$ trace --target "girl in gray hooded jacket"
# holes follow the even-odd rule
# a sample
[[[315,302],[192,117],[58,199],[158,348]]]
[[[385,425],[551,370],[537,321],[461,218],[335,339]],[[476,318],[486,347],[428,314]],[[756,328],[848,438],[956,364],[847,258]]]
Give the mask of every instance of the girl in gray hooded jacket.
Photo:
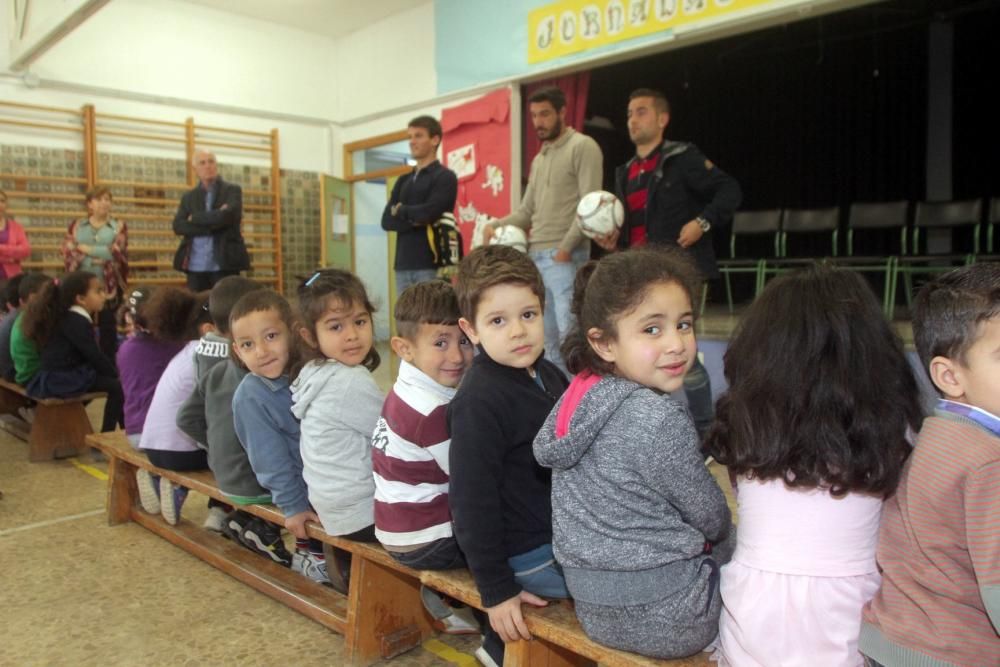
[[[533,442],[538,463],[552,468],[553,545],[583,629],[595,642],[659,658],[676,658],[695,654],[715,639],[721,607],[718,567],[730,556],[731,517],[723,493],[703,462],[696,431],[686,408],[668,395],[682,388],[684,375],[695,359],[693,294],[697,294],[697,276],[686,258],[673,251],[642,249],[613,254],[583,267],[578,274],[573,308],[578,322],[563,345],[563,356],[575,377]]]

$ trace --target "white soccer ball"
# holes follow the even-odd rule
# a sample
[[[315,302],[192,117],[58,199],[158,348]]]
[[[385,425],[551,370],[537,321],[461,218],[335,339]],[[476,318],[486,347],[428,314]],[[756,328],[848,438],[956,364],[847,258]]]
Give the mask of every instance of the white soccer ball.
[[[614,194],[606,191],[594,191],[583,196],[578,204],[576,214],[576,221],[584,235],[592,239],[599,236],[606,236],[622,226],[624,219],[624,207]]]
[[[511,246],[520,251],[527,253],[528,247],[528,240],[526,234],[521,228],[514,225],[503,225],[496,228],[493,236],[490,241],[490,245],[498,244]]]

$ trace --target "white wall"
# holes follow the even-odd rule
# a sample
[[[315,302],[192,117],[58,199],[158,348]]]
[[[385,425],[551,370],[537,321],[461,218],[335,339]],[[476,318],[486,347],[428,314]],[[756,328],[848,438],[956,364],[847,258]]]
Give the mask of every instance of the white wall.
[[[370,115],[430,100],[436,96],[434,2],[428,2],[413,9],[384,19],[337,41],[332,69],[336,70],[340,97],[333,116],[337,122],[348,124]]]
[[[192,4],[167,0],[116,0],[99,11],[44,55],[30,69],[40,80],[39,88],[28,88],[17,75],[0,74],[0,100],[78,109],[85,104],[94,104],[97,112],[179,122],[191,116],[198,124],[265,132],[278,128],[281,164],[283,168],[330,172],[332,157],[328,149],[337,130],[328,119],[338,97],[330,62],[334,49],[334,41],[304,32],[230,15]],[[0,143],[80,148],[81,138],[70,134],[36,131],[0,124]],[[100,138],[99,151],[183,157],[183,145]],[[216,148],[220,160],[252,164],[267,164],[266,153],[248,153]],[[10,12],[0,12],[0,34],[9,35]],[[0,63],[9,63],[8,49],[0,47]]]

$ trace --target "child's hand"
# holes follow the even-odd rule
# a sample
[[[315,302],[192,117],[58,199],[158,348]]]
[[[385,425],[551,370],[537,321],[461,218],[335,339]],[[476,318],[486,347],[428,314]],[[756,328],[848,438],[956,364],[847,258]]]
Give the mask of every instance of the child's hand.
[[[524,602],[539,607],[547,606],[548,602],[527,591],[522,591],[517,595],[495,606],[486,609],[493,630],[497,632],[504,642],[513,642],[521,639],[530,640],[531,636],[524,620],[521,609],[521,603]]]
[[[307,521],[313,521],[320,522],[318,517],[311,509],[285,518],[285,528],[294,535],[297,539],[306,539],[307,537],[305,525]]]

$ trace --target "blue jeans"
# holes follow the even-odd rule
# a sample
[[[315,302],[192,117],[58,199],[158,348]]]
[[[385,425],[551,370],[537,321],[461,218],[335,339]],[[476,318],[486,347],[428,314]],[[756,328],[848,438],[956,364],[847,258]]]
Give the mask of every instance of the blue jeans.
[[[557,262],[553,259],[558,249],[536,250],[528,253],[542,276],[545,288],[544,326],[545,332],[545,357],[564,371],[566,370],[559,348],[574,323],[574,318],[571,312],[574,281],[578,268],[586,262],[589,256],[589,245],[583,245],[572,252],[570,262]]]
[[[710,379],[708,372],[700,360],[696,357],[694,363],[685,376],[683,383],[689,409],[699,435],[703,436],[711,424],[714,418],[714,409]]]
[[[437,279],[437,269],[419,269],[417,270],[395,270],[396,286],[396,292],[397,298],[408,287],[419,283]]]
[[[527,591],[543,597],[562,599],[569,599],[570,595],[566,586],[561,567],[555,561],[551,544],[545,544],[530,551],[509,558],[508,563],[514,571],[515,581]]]

